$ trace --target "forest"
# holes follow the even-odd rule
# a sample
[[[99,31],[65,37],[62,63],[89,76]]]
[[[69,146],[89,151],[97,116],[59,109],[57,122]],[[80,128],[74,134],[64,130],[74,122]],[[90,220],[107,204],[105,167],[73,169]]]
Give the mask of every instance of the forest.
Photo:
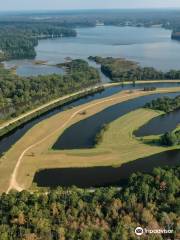
[[[69,71],[64,75],[58,75],[54,74],[50,75],[33,77],[20,77],[11,73],[11,71],[4,69],[2,65],[0,67],[0,112],[4,119],[5,118],[14,117],[43,103],[45,103],[51,100],[87,87],[92,86],[100,81],[100,77],[98,71],[92,67],[89,66],[86,61],[80,60],[75,60],[70,63],[67,63],[71,66],[71,71]]]
[[[175,110],[180,108],[180,96],[178,96],[174,98],[166,97],[162,97],[152,101],[149,103],[145,104],[144,108],[151,108],[149,109],[164,111],[166,113],[168,113]]]
[[[104,58],[96,56],[97,57],[90,56],[89,59],[101,64],[101,69],[103,73],[113,81],[115,82],[126,81],[147,80],[173,80],[180,79],[180,70],[171,70],[167,72],[165,72],[159,71],[151,67],[142,67],[138,65],[138,63],[129,60],[118,58],[114,58],[110,57]]]
[[[23,23],[23,22],[36,21],[39,19],[39,23],[42,19],[45,22],[50,22],[54,24],[60,24],[64,26],[69,26],[74,27],[81,26],[79,27],[88,26],[96,26],[96,20],[103,22],[106,25],[127,26],[127,22],[129,26],[134,26],[143,27],[141,26],[150,27],[155,25],[159,25],[165,28],[176,30],[180,27],[180,18],[179,9],[157,9],[156,11],[148,10],[143,11],[139,9],[132,10],[128,10],[124,11],[124,9],[111,9],[109,10],[100,10],[92,11],[94,10],[74,11],[58,11],[50,12],[46,11],[36,12],[32,12],[16,13],[16,15],[8,14],[0,16],[0,21],[14,22],[17,21]]]
[[[38,45],[38,40],[44,38],[70,37],[75,37],[76,35],[76,31],[70,28],[66,28],[61,26],[57,24],[49,23],[21,23],[19,24],[18,22],[12,23],[1,22],[0,25],[0,49],[3,54],[4,59],[13,59],[34,58],[36,55],[35,47]]]
[[[79,189],[75,187],[65,188],[59,188],[51,190],[47,193],[39,192],[31,193],[27,191],[19,192],[12,192],[7,195],[5,193],[0,196],[0,239],[5,240],[13,239],[20,240],[63,240],[67,239],[92,240],[137,240],[134,229],[139,226],[149,229],[160,229],[173,230],[172,234],[153,234],[141,236],[141,239],[157,240],[168,239],[178,239],[180,236],[178,232],[179,224],[179,211],[180,167],[176,168],[155,168],[152,174],[134,173],[130,178],[127,184],[121,189],[113,187],[95,189],[94,191]]]

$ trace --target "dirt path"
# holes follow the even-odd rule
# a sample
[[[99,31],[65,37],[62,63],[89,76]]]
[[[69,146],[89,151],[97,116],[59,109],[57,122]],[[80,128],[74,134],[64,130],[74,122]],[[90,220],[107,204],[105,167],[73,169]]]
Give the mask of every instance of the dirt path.
[[[90,90],[94,89],[94,90],[100,87],[100,85],[98,86],[96,86],[84,89],[85,90],[78,91],[78,92],[67,95],[64,96],[51,101],[47,103],[42,105],[42,106],[35,108],[35,109],[23,114],[18,117],[11,119],[13,120],[6,121],[6,122],[1,124],[0,126],[0,130],[1,130],[6,127],[7,127],[12,124],[19,121],[20,120],[21,120],[26,117],[37,112],[57,103],[63,100],[65,100],[72,97],[82,93],[84,93]],[[109,86],[110,85],[106,86],[109,87]],[[101,86],[103,86],[102,84]]]
[[[11,192],[9,191],[13,189],[20,191],[24,190],[25,189],[18,184],[16,179],[19,168],[20,165],[24,156],[28,151],[47,140],[50,137],[61,130],[61,129],[65,128],[67,124],[69,124],[72,119],[76,116],[83,111],[85,111],[90,108],[94,107],[103,103],[116,100],[118,99],[120,100],[124,100],[122,99],[128,100],[129,95],[130,96],[134,98],[140,96],[148,95],[158,93],[168,92],[167,89],[164,89],[153,92],[139,92],[135,91],[133,94],[132,92],[122,96],[118,96],[102,100],[99,101],[95,103],[92,103],[85,107],[83,107],[73,113],[72,114],[63,125],[62,125],[50,134],[45,137],[39,141],[33,144],[28,147],[23,151],[18,159],[12,174],[10,179],[9,186],[6,192],[7,193]]]
[[[79,91],[78,92],[67,95],[64,96],[51,101],[47,103],[42,105],[42,106],[35,108],[35,109],[23,114],[18,117],[14,118],[11,120],[9,120],[4,123],[0,124],[0,130],[1,130],[6,127],[7,127],[12,124],[17,122],[22,119],[43,109],[61,101],[77,95],[81,93],[83,93],[89,90],[99,88],[97,87],[102,87],[107,88],[120,85],[123,83],[119,82],[116,82],[118,83],[108,83],[97,85],[93,87],[90,87],[86,89]],[[172,83],[180,83],[180,80],[172,80],[174,81],[166,80],[155,80],[153,81],[140,81],[136,82],[139,84],[150,83]],[[124,84],[132,84],[132,82],[124,82]]]

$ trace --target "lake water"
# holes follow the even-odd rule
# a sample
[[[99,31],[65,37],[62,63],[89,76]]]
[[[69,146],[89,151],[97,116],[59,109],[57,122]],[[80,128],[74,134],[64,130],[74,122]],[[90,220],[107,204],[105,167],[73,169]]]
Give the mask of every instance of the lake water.
[[[135,135],[138,137],[152,135],[157,135],[162,134],[166,132],[169,132],[175,129],[180,123],[180,109],[176,110],[167,114],[162,115],[155,118],[151,120],[146,124],[140,128],[140,129],[135,132]]]
[[[81,168],[69,168],[53,169],[49,169],[41,170],[35,174],[34,181],[39,187],[54,187],[63,186],[67,187],[70,186],[75,185],[82,188],[93,187],[117,186],[121,186],[127,182],[128,177],[130,177],[132,173],[139,172],[147,173],[151,173],[155,167],[163,167],[167,166],[171,167],[180,166],[180,151],[169,151],[154,155],[143,159],[139,159],[134,161],[123,164],[119,167],[115,168],[116,167],[103,167]]]
[[[28,60],[12,60],[8,62],[5,62],[4,64],[5,68],[9,69],[15,67],[16,67],[16,73],[20,76],[24,76],[28,77],[31,76],[46,75],[53,74],[51,73],[58,74],[64,74],[64,72],[62,68],[59,68],[55,66],[45,65],[38,64],[34,64],[34,61]]]
[[[154,67],[161,70],[166,71],[170,69],[180,69],[180,42],[171,40],[171,31],[160,28],[128,27],[104,26],[98,26],[100,27],[82,28],[77,28],[78,37],[56,39],[40,40],[36,49],[37,55],[35,60],[42,60],[46,61],[50,64],[54,64],[64,62],[68,56],[73,59],[79,58],[83,59],[87,59],[90,55],[95,56],[110,57],[122,57],[136,61],[144,66]],[[46,74],[48,67],[49,74],[58,71],[56,67],[49,66],[45,69],[41,68],[42,66],[33,65],[33,62],[29,60],[23,61],[16,60],[12,61],[6,62],[6,66],[11,66],[18,65],[17,72],[20,75],[29,75]],[[41,69],[38,72],[37,68]]]
[[[61,185],[64,186],[68,186],[75,185],[83,187],[98,186],[116,185],[121,184],[126,180],[129,175],[135,171],[141,171],[146,172],[150,171],[154,168],[152,167],[169,165],[170,166],[174,166],[179,163],[180,155],[180,151],[171,151],[135,161],[121,166],[120,168],[115,168],[109,167],[105,168],[101,167],[97,168],[74,169],[61,169],[43,170],[37,173],[36,173],[34,181],[40,186],[48,186],[52,187]],[[134,89],[133,85],[124,85],[124,87],[118,86],[106,89],[102,92],[77,100],[62,107],[57,108],[29,122],[24,124],[0,140],[0,155],[8,150],[31,128],[36,124],[43,120],[52,116],[71,107],[77,106],[91,101],[97,99],[105,98],[125,89]],[[180,85],[176,83],[148,83],[146,84],[136,84],[136,88],[142,88],[147,87],[154,86],[162,88],[165,87],[172,87]],[[144,104],[141,99],[140,105]],[[128,108],[128,112],[132,109]],[[172,94],[173,96],[177,94]],[[94,131],[94,127],[92,130]]]
[[[140,97],[120,103],[114,105],[107,108],[100,112],[96,113],[96,114],[74,124],[65,130],[63,134],[62,134],[52,148],[57,150],[60,149],[77,149],[90,148],[94,147],[94,141],[97,134],[102,128],[103,124],[108,124],[127,113],[134,110],[144,106],[146,102],[147,103],[151,101],[160,97],[166,96],[171,97],[175,97],[180,94],[178,93],[168,93],[164,94],[154,94],[146,96]],[[169,122],[169,125],[174,125],[173,122],[177,119],[173,120],[172,118],[172,122]],[[156,130],[157,128],[158,130],[158,124],[157,126]]]
[[[99,93],[86,97],[80,99],[72,102],[63,107],[59,107],[44,114],[35,119],[30,121],[30,122],[23,124],[18,128],[10,133],[6,136],[1,139],[0,140],[0,155],[5,152],[9,150],[11,147],[13,145],[30,129],[36,124],[43,120],[48,118],[60,112],[65,110],[70,107],[78,106],[82,104],[87,103],[96,99],[101,99],[110,96],[119,92],[126,89],[131,89],[148,87],[153,86],[160,88],[174,87],[180,85],[177,83],[148,83],[144,84],[136,84],[136,86],[130,85],[118,86],[105,89],[103,92]]]
[[[50,65],[66,61],[67,56],[73,59],[81,58],[86,60],[90,55],[94,56],[111,57],[122,57],[136,61],[144,66],[154,67],[163,71],[167,71],[170,69],[180,69],[180,42],[171,40],[171,31],[159,28],[116,27],[114,26],[103,26],[91,28],[77,28],[78,36],[75,38],[68,38],[41,40],[36,48],[37,56],[35,60],[42,60],[47,61],[49,65],[34,65],[32,60],[14,60],[5,63],[6,67],[10,67],[17,66],[17,74],[23,76],[57,73],[63,73],[62,69]],[[151,171],[156,166],[162,166],[167,165],[174,166],[179,163],[180,155],[180,151],[173,151],[160,154],[126,164],[118,168],[106,167],[83,169],[61,169],[43,170],[36,174],[35,179],[39,186],[75,185],[80,186],[102,186],[118,184],[135,171]],[[107,89],[103,92],[78,100],[63,107],[58,108],[43,115],[23,125],[11,133],[7,136],[0,140],[0,154],[6,151],[34,125],[46,118],[65,110],[68,106],[75,106],[97,99],[109,96],[124,89],[130,89],[134,88],[130,85],[123,88],[117,87]],[[144,99],[139,99],[133,104],[129,101],[117,109],[115,118],[127,112],[144,104]],[[152,84],[136,85],[136,88],[147,86],[168,87],[177,85],[170,82],[170,84]],[[98,121],[99,126],[91,127],[91,147],[94,135],[103,123],[103,121]],[[106,82],[110,80],[101,73],[102,80]],[[72,148],[74,138],[68,140],[72,140],[67,148]],[[90,64],[100,69],[100,66],[90,61]],[[87,144],[86,138],[84,143]],[[107,116],[110,113],[106,112]],[[152,100],[150,98],[145,100]],[[114,119],[108,119],[111,121]]]

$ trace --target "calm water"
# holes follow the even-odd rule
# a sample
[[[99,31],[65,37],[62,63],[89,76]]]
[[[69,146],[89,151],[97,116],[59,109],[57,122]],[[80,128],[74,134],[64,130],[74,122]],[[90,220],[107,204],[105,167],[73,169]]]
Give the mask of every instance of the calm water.
[[[167,94],[154,94],[147,96],[140,97],[135,99],[113,105],[98,113],[88,118],[78,122],[66,129],[62,135],[59,138],[55,144],[54,143],[53,149],[73,149],[92,148],[94,145],[94,140],[96,135],[101,129],[103,125],[103,124],[107,124],[113,121],[127,113],[131,111],[139,108],[144,106],[146,102],[147,103],[159,97],[167,96],[172,97],[179,95],[179,93],[171,93]],[[172,118],[172,122],[169,123],[169,125],[172,124],[173,120]]]
[[[128,27],[104,26],[98,26],[100,27],[88,28],[77,28],[78,36],[75,38],[65,38],[50,40],[40,40],[37,49],[36,47],[37,55],[36,60],[42,60],[47,61],[52,64],[64,62],[67,57],[74,59],[81,58],[86,60],[89,55],[106,57],[108,56],[117,57],[124,57],[138,62],[144,66],[151,66],[163,70],[176,69],[180,69],[180,43],[171,39],[171,31],[160,28]],[[27,65],[27,61],[23,62],[18,60],[16,61],[6,63],[6,65],[10,65],[14,64],[19,66],[16,72],[20,75],[29,75],[30,71],[34,76],[37,72],[37,65],[35,68],[31,61]],[[58,70],[53,68],[49,67],[49,73]],[[39,73],[43,74],[45,70],[41,69]]]
[[[118,27],[114,26],[99,26],[101,27],[87,28],[83,28],[77,29],[78,33],[77,38],[65,38],[53,40],[41,40],[37,48],[37,59],[47,60],[53,63],[62,62],[66,57],[86,59],[89,55],[96,56],[102,56],[123,57],[137,61],[143,65],[156,67],[160,69],[165,70],[172,68],[176,68],[180,69],[180,57],[179,53],[180,49],[180,43],[176,41],[171,40],[171,31],[158,28]]]
[[[139,129],[139,130],[135,132],[135,135],[139,137],[144,136],[161,134],[174,130],[180,122],[180,109],[177,110],[172,112],[155,118],[151,120],[146,124]]]
[[[137,172],[149,173],[152,172],[153,168],[161,166],[162,167],[168,166],[173,167],[180,164],[180,151],[169,151],[160,154],[152,155],[152,156],[127,163],[118,168],[108,167],[103,167],[81,168],[67,168],[42,170],[36,173],[34,178],[34,182],[36,182],[38,186],[43,187],[71,186],[75,185],[79,187],[94,187],[114,185],[121,185],[125,183],[127,179],[132,173]]]
[[[104,98],[112,95],[126,89],[131,89],[135,88],[131,85],[124,85],[124,87],[118,86],[110,88],[105,89],[103,92],[92,95],[75,101],[66,105],[67,106],[57,108],[41,116],[36,119],[32,120],[29,122],[24,124],[20,127],[2,139],[0,139],[0,155],[8,150],[14,144],[31,128],[36,124],[43,120],[48,118],[60,112],[65,110],[70,107],[77,106],[82,104],[87,103],[93,100],[98,99]],[[136,88],[142,88],[150,86],[154,86],[159,88],[180,86],[176,83],[160,83],[152,84],[148,83],[146,84],[136,84]]]
[[[95,56],[97,55],[104,57],[110,56],[115,57],[122,57],[139,62],[143,66],[147,66],[154,67],[161,70],[166,71],[170,69],[180,69],[180,43],[176,41],[171,40],[171,31],[158,28],[147,28],[125,27],[104,26],[102,27],[77,29],[78,34],[77,38],[66,38],[51,40],[41,40],[36,50],[37,54],[36,60],[42,60],[46,61],[50,64],[54,64],[64,62],[68,56],[73,59],[81,58],[86,60],[89,55]],[[66,186],[75,185],[82,187],[113,185],[121,183],[125,179],[133,172],[138,171],[149,172],[156,166],[162,166],[167,165],[174,166],[179,162],[180,156],[180,151],[173,151],[164,153],[135,161],[131,163],[125,164],[119,168],[105,167],[82,169],[61,169],[43,170],[36,174],[35,179],[39,186],[53,186],[62,185]],[[140,98],[134,101],[130,101],[107,109],[104,113],[100,113],[85,122],[82,121],[68,129],[71,138],[66,138],[67,134],[66,131],[61,139],[56,143],[56,147],[60,148],[59,141],[62,148],[83,147],[91,147],[95,135],[105,121],[111,121],[136,108],[143,106],[145,102],[153,99],[159,96],[157,96],[149,96],[149,98]],[[68,106],[76,106],[97,99],[109,96],[123,89],[132,89],[132,86],[124,86],[124,88],[118,87],[107,89],[102,93],[78,100],[65,106],[49,112],[40,117],[25,124],[0,141],[0,154],[6,151],[34,125],[46,118],[65,110]],[[32,60],[13,60],[5,63],[7,67],[17,66],[17,74],[24,76],[57,73],[63,73],[62,70],[54,66],[34,65]],[[151,84],[151,86],[162,87],[168,87],[177,85],[176,84]],[[104,82],[110,81],[101,72],[101,77]],[[91,129],[88,135],[84,135],[83,129]],[[76,147],[74,144],[75,136],[78,136]],[[101,67],[91,62],[90,64],[93,65],[99,69]],[[145,84],[140,87],[149,86],[149,84]],[[136,88],[140,88],[137,84]]]
[[[11,68],[16,67],[16,73],[21,76],[26,76],[26,77],[30,76],[47,75],[54,73],[55,74],[64,74],[64,72],[62,68],[59,68],[55,66],[46,65],[34,64],[33,61],[27,60],[13,60],[5,63],[4,62],[5,68]]]

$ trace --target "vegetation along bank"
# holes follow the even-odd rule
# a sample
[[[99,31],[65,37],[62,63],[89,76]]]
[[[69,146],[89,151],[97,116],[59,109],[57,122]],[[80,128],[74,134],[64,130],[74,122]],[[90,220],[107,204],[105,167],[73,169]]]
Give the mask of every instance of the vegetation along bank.
[[[99,57],[98,56],[94,57],[90,56],[89,59],[94,61],[97,63],[101,64],[101,69],[103,73],[113,81],[116,82],[132,81],[141,80],[173,80],[180,79],[180,70],[171,70],[167,72],[163,72],[151,67],[140,67],[138,63],[128,60],[120,58],[115,58],[109,57],[105,58]]]
[[[107,239],[135,240],[137,237],[134,232],[135,228],[139,226],[149,229],[169,229],[169,223],[173,231],[169,234],[152,234],[148,236],[148,239],[156,239],[161,240],[166,238],[177,239],[180,237],[178,230],[178,217],[180,180],[179,181],[180,167],[175,168],[157,168],[150,174],[134,173],[130,178],[128,184],[121,189],[111,187],[98,189],[93,191],[79,189],[75,187],[67,188],[59,188],[55,190],[51,190],[45,194],[41,192],[32,193],[25,191],[19,193],[13,192],[7,195],[3,193],[0,197],[0,203],[1,207],[0,216],[0,233],[1,239],[14,239],[18,240],[22,239],[26,240],[31,239],[50,239],[54,240],[59,239],[80,239],[84,240]],[[142,235],[141,239],[147,239],[147,235]]]

